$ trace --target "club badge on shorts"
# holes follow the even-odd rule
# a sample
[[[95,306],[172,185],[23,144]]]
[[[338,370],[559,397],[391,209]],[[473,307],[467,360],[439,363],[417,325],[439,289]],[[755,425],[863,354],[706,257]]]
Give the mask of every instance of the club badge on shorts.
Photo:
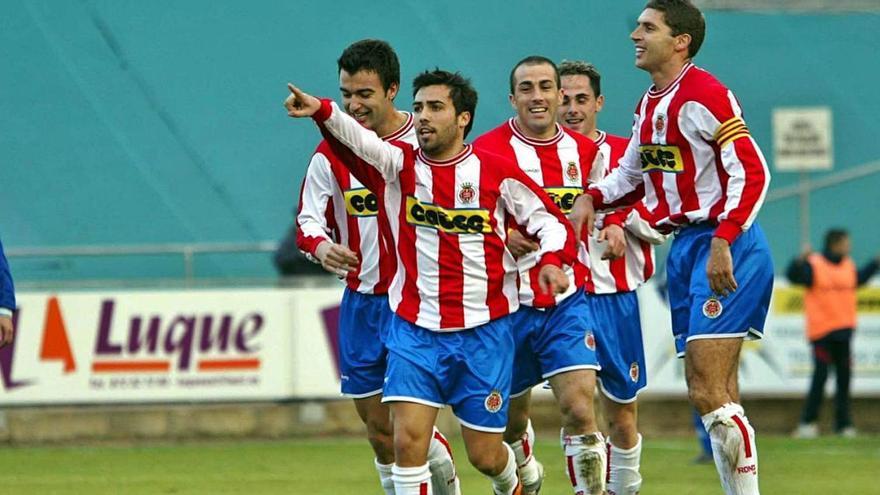
[[[702,311],[705,317],[710,319],[714,319],[721,315],[723,308],[722,304],[718,298],[711,297],[705,301],[702,307]]]
[[[638,363],[634,362],[633,362],[630,367],[629,371],[629,375],[632,382],[637,382],[639,378],[639,367]]]
[[[503,404],[503,398],[498,390],[494,390],[485,398],[484,405],[485,409],[491,413],[495,413],[499,411]]]
[[[585,337],[584,342],[587,348],[591,350],[595,350],[596,348],[596,344],[595,337],[592,331],[588,331]]]

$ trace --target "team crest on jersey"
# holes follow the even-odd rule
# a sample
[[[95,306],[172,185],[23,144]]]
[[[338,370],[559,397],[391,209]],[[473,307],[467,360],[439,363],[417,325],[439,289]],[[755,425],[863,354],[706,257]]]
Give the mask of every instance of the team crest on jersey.
[[[503,398],[498,390],[494,390],[485,398],[484,405],[485,409],[491,413],[495,413],[499,411],[503,404]]]
[[[639,378],[639,374],[640,372],[638,363],[634,362],[633,362],[630,367],[629,371],[629,375],[632,382],[637,382]]]
[[[659,133],[659,132],[663,132],[666,127],[665,119],[665,115],[661,114],[658,114],[655,121],[654,126],[655,131]]]
[[[573,161],[569,161],[567,165],[566,172],[567,177],[571,180],[575,181],[579,179],[579,175],[580,173],[576,163]]]
[[[476,196],[476,191],[472,183],[466,182],[461,184],[458,196],[459,200],[463,203],[467,204],[472,203]]]
[[[592,331],[588,331],[585,337],[585,344],[587,348],[591,350],[595,350],[596,348],[596,344],[595,337]]]
[[[705,317],[710,319],[714,319],[721,315],[723,310],[723,306],[719,299],[711,297],[705,301],[702,307],[702,311]]]

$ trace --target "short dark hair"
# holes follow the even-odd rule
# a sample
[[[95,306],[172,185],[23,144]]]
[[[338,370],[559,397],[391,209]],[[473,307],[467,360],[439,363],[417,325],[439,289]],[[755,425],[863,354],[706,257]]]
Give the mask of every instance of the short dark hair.
[[[849,236],[848,232],[844,229],[840,228],[832,228],[827,231],[825,235],[824,247],[825,251],[830,251],[831,247],[835,245]]]
[[[598,98],[601,94],[601,75],[597,69],[593,64],[584,61],[576,60],[575,61],[563,60],[558,67],[558,72],[560,77],[567,76],[582,75],[589,78],[591,88],[593,88],[594,96]]]
[[[688,50],[690,58],[696,57],[705,37],[705,20],[701,11],[688,0],[650,0],[644,7],[664,12],[665,22],[671,29],[673,36],[688,34],[692,37]]]
[[[521,65],[550,65],[554,71],[557,88],[561,87],[560,75],[556,64],[551,60],[549,58],[537,55],[532,55],[520,60],[512,69],[509,76],[510,94],[514,94],[515,82],[514,73]]]
[[[343,70],[352,75],[360,71],[371,71],[377,74],[385,91],[389,90],[392,84],[400,85],[400,69],[398,57],[392,47],[385,41],[373,39],[364,39],[351,44],[343,52],[337,61],[339,71]]]
[[[418,91],[424,87],[436,85],[441,85],[447,87],[457,115],[466,111],[470,113],[471,119],[469,123],[464,130],[464,136],[466,137],[472,128],[475,118],[475,110],[477,105],[478,97],[477,91],[473,87],[470,80],[458,72],[453,73],[436,68],[432,71],[425,71],[416,76],[413,82],[413,98]]]

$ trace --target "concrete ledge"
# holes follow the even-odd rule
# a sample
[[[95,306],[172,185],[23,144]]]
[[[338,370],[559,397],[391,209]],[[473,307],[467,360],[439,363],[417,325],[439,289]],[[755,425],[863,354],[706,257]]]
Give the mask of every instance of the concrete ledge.
[[[0,444],[61,444],[112,441],[171,441],[197,439],[279,438],[310,436],[362,435],[364,430],[352,403],[346,400],[282,403],[259,403],[39,407],[17,407],[0,411]],[[690,405],[679,399],[642,399],[639,405],[640,429],[645,436],[693,436]],[[753,399],[743,401],[750,421],[761,434],[788,434],[795,428],[803,400],[785,399]],[[533,423],[541,435],[558,436],[560,420],[554,401],[536,397],[533,403]],[[880,406],[880,399],[854,399],[853,416],[857,428],[864,433],[880,434],[880,417],[874,413]],[[448,436],[459,436],[460,425],[447,407],[439,413],[438,426]],[[827,402],[821,413],[820,429],[824,434],[832,433],[833,405]]]

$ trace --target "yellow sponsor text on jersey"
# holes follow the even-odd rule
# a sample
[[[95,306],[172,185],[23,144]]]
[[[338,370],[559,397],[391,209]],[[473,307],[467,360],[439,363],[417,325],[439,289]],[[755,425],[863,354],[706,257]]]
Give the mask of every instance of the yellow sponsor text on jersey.
[[[571,210],[575,201],[583,192],[583,188],[579,187],[548,187],[543,189],[549,195],[552,200],[563,213],[568,214]]]
[[[447,209],[437,205],[420,202],[416,197],[408,196],[406,200],[406,213],[407,223],[418,226],[432,228],[450,234],[483,234],[490,233],[492,229],[489,219],[489,211],[484,209]]]
[[[378,204],[377,197],[372,192],[365,188],[360,188],[344,191],[344,196],[346,211],[350,216],[362,217],[375,216],[378,212]]]
[[[684,164],[680,150],[677,146],[669,145],[640,145],[639,150],[642,172],[647,172],[657,170],[662,172],[677,173],[684,171]]]

